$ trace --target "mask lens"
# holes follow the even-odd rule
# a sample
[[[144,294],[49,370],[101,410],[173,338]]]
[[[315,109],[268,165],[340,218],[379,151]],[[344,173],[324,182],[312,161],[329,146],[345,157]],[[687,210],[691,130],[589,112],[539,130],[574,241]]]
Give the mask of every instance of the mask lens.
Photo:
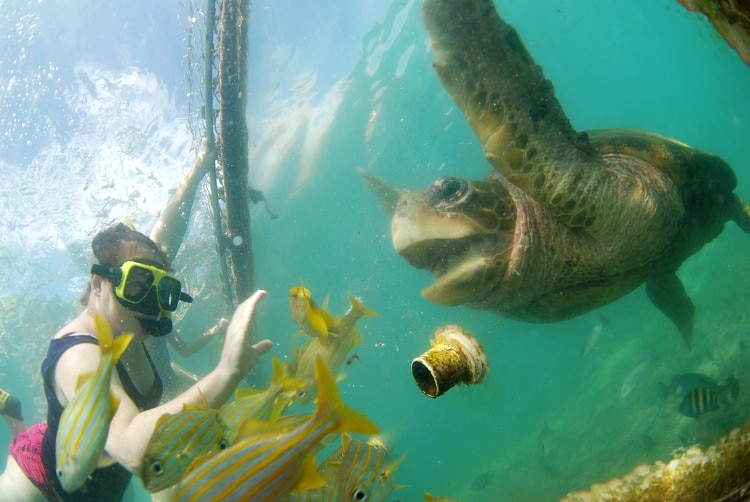
[[[181,285],[180,281],[170,276],[165,276],[158,282],[157,289],[159,302],[162,309],[168,311],[175,311],[180,300]]]
[[[123,292],[124,299],[136,303],[142,301],[146,296],[154,281],[154,275],[149,269],[133,266],[130,270],[126,277]]]

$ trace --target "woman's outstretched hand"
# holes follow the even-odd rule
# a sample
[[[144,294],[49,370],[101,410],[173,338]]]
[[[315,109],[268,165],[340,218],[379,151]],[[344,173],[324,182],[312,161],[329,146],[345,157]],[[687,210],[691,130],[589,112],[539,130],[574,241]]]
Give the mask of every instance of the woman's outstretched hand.
[[[266,292],[262,290],[258,290],[237,306],[231,318],[227,330],[221,355],[220,364],[238,381],[243,378],[253,367],[262,355],[272,348],[272,342],[266,339],[250,345],[249,335],[250,323],[256,307],[260,300],[265,296]]]

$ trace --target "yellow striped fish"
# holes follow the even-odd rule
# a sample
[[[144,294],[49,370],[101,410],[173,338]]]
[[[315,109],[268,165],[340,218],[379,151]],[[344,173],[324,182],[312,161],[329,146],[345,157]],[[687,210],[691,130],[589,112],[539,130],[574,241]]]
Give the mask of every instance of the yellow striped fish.
[[[81,488],[96,468],[104,448],[108,434],[110,422],[120,402],[111,395],[110,386],[112,370],[122,354],[127,348],[133,336],[129,333],[120,335],[115,339],[109,326],[103,317],[97,313],[95,317],[96,333],[101,352],[99,364],[94,373],[79,376],[75,393],[61,415],[56,440],[56,472],[64,491],[71,493]]]
[[[250,501],[257,502],[276,501],[294,489],[303,490],[321,486],[324,481],[314,464],[314,449],[328,434],[347,431],[369,434],[377,433],[378,429],[367,417],[346,407],[342,402],[332,374],[319,357],[316,364],[319,393],[317,408],[314,414],[290,427],[282,427],[269,423],[248,422],[243,429],[243,438],[230,448],[207,458],[195,466],[182,482],[175,496],[175,501]]]
[[[350,308],[344,316],[335,323],[331,329],[332,335],[327,344],[316,338],[309,339],[299,350],[295,350],[294,358],[291,367],[292,374],[297,378],[308,383],[303,390],[297,393],[297,400],[301,405],[310,402],[315,396],[315,387],[312,385],[316,358],[321,357],[328,368],[335,373],[346,359],[347,355],[351,350],[362,342],[362,336],[356,328],[356,324],[362,317],[378,315],[365,307],[360,300],[350,295]]]
[[[179,413],[162,415],[158,420],[144,456],[142,479],[147,490],[151,492],[158,492],[176,484],[180,481],[190,465],[199,457],[207,453],[213,448],[222,448],[221,442],[224,432],[218,419],[218,412],[205,405],[186,404]]]
[[[290,311],[295,322],[308,334],[314,337],[319,337],[325,341],[328,339],[328,334],[330,315],[325,310],[320,308],[312,299],[310,290],[301,284],[290,289],[290,296],[289,300],[290,306]]]
[[[342,446],[332,452],[321,464],[320,470],[326,480],[325,486],[301,492],[294,492],[284,499],[285,502],[348,502],[352,501],[385,502],[394,489],[402,488],[394,486],[394,474],[404,457],[390,464],[388,455],[384,449],[359,440],[354,440],[347,434],[342,434]]]
[[[260,421],[276,420],[283,410],[288,406],[296,392],[305,387],[306,382],[289,376],[288,366],[283,364],[278,358],[274,356],[272,377],[269,386],[259,392],[248,389],[237,389],[235,401],[223,406],[219,412],[219,421],[224,429],[222,445],[228,447],[233,444],[242,424],[247,420]]]

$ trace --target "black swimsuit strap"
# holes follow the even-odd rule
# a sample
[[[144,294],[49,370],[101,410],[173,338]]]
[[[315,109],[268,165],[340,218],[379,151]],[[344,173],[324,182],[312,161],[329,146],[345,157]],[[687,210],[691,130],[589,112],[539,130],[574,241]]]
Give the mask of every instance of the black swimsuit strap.
[[[154,381],[150,389],[144,395],[139,391],[133,382],[125,366],[119,360],[116,366],[119,377],[126,392],[140,410],[150,409],[158,405],[162,396],[163,388],[161,380],[154,363],[147,349],[142,343],[142,347],[150,364],[154,377]]]

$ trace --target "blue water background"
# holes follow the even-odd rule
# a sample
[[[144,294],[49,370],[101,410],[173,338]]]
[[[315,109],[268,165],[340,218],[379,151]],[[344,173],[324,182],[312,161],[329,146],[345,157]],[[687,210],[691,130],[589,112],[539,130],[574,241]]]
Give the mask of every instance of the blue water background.
[[[424,491],[467,500],[551,500],[630,471],[637,464],[669,459],[672,451],[695,442],[711,443],[750,415],[750,371],[745,363],[750,331],[747,237],[730,222],[721,236],[684,264],[679,273],[697,307],[694,349],[689,353],[673,326],[648,302],[642,289],[597,311],[563,323],[535,325],[504,320],[490,313],[432,305],[418,294],[432,276],[409,266],[392,250],[388,220],[354,171],[358,165],[398,186],[419,190],[441,174],[480,178],[490,171],[479,144],[434,75],[430,47],[416,0],[289,2],[254,1],[250,18],[249,128],[252,184],[263,191],[278,219],[272,219],[260,204],[251,209],[257,285],[270,292],[258,314],[258,335],[275,340],[274,353],[288,360],[295,328],[288,311],[287,290],[302,279],[319,300],[330,294],[330,311],[341,315],[348,306],[346,293],[357,295],[380,316],[359,322],[365,339],[340,386],[345,401],[377,421],[394,455],[407,455],[395,478],[404,487],[390,499],[416,502]],[[89,241],[98,229],[126,218],[146,232],[191,164],[200,130],[200,30],[200,8],[179,2],[9,1],[0,3],[0,385],[22,398],[27,423],[42,420],[46,412],[38,371],[49,338],[76,313],[91,261]],[[496,3],[555,85],[556,94],[576,128],[627,127],[654,131],[721,155],[738,175],[737,193],[750,200],[750,71],[704,20],[670,0],[609,1],[530,0]],[[409,369],[411,359],[427,349],[436,326],[458,322],[484,344],[492,369],[482,386],[457,388],[436,400],[425,398],[414,385]],[[219,289],[208,203],[203,189],[176,266],[197,302],[179,314],[181,333],[188,339],[227,313]],[[740,401],[698,421],[676,414],[677,403],[659,399],[656,384],[687,371],[702,372],[720,380],[734,374],[742,386]],[[198,374],[214,366],[219,348],[213,345],[196,357],[177,361]],[[595,350],[582,360],[583,339],[602,314],[610,319]],[[629,374],[649,356],[653,362],[639,375],[638,386],[623,399],[621,389]],[[471,487],[475,476],[492,471],[492,482],[479,492]],[[539,436],[546,424],[550,431],[547,457],[541,462]],[[0,446],[10,441],[7,428],[0,428]],[[269,358],[259,368],[258,379],[268,374]],[[136,500],[149,500],[137,485]]]

